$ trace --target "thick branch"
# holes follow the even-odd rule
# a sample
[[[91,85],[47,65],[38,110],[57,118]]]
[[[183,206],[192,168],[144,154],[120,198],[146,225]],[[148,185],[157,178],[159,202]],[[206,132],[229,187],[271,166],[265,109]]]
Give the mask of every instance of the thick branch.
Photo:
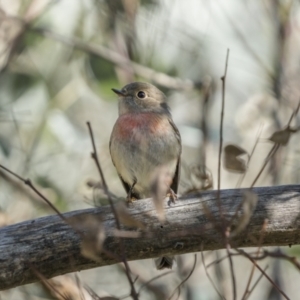
[[[102,254],[100,262],[89,261],[80,254],[80,236],[57,215],[53,215],[5,227],[0,230],[0,290],[6,289],[33,282],[38,280],[31,266],[48,278],[61,274],[116,263],[112,256]],[[175,255],[199,251],[202,244],[204,250],[214,250],[224,248],[220,234],[209,220],[203,210],[203,204],[208,207],[217,220],[219,215],[216,197],[216,191],[210,191],[179,200],[170,207],[166,204],[166,223],[162,228],[156,217],[156,212],[150,199],[136,201],[129,209],[132,216],[146,225],[147,231],[141,233],[139,238],[125,238],[124,243],[128,260],[135,260],[156,257],[163,255]],[[263,246],[280,246],[300,244],[300,186],[289,186],[265,187],[252,189],[260,198],[247,230],[230,242],[235,247],[252,247],[257,245],[263,223],[268,218],[268,224],[264,235]],[[107,237],[104,245],[107,252],[119,254],[119,238],[115,236],[115,222],[109,206],[100,208],[75,211],[64,214],[66,218],[73,216],[86,215],[101,215],[106,232]],[[224,216],[232,216],[241,201],[244,189],[236,190],[221,190],[221,199]]]

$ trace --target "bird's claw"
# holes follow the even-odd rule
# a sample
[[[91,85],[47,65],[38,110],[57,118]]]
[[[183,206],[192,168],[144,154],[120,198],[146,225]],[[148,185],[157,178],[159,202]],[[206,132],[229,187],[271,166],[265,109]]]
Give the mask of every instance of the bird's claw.
[[[128,204],[132,204],[133,202],[137,200],[136,198],[128,195],[126,199],[126,201]]]
[[[176,201],[178,198],[177,194],[171,189],[170,188],[168,195],[167,193],[167,197],[169,197],[169,201],[174,204],[176,203]]]

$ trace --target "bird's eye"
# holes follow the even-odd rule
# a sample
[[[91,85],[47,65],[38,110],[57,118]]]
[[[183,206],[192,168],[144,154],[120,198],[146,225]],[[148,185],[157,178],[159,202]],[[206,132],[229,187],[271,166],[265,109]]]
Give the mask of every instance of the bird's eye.
[[[138,98],[141,98],[142,99],[146,97],[146,96],[145,92],[141,91],[140,90],[137,94]]]

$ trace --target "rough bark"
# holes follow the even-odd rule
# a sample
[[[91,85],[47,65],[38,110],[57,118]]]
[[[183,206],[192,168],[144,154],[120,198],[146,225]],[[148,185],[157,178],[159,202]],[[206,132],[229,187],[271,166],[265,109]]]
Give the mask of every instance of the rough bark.
[[[57,215],[49,216],[8,226],[0,229],[0,290],[6,289],[34,282],[39,280],[32,268],[38,270],[45,278],[50,278],[60,274],[112,264],[117,262],[112,256],[102,253],[98,262],[93,261],[83,257],[80,252],[81,237],[71,226],[67,224]],[[216,191],[208,191],[182,199],[169,206],[167,202],[165,207],[166,215],[166,222],[161,226],[156,216],[156,212],[150,199],[136,201],[129,208],[130,213],[133,217],[146,225],[146,230],[140,230],[139,238],[123,238],[127,260],[136,260],[157,257],[163,255],[176,255],[204,250],[214,250],[224,248],[224,243],[217,225],[220,220],[220,214]],[[255,188],[251,191],[257,194],[258,200],[256,208],[249,223],[243,232],[229,242],[234,247],[255,247],[261,234],[262,225],[268,218],[268,224],[264,235],[263,246],[290,246],[300,243],[300,185]],[[67,218],[74,216],[101,216],[106,235],[104,245],[105,251],[120,255],[120,238],[114,235],[115,222],[109,206],[99,208],[68,212],[63,215]],[[241,202],[245,189],[221,190],[222,214],[228,218],[233,215]],[[205,211],[204,206],[216,217],[214,222]],[[123,230],[130,230],[124,226]]]

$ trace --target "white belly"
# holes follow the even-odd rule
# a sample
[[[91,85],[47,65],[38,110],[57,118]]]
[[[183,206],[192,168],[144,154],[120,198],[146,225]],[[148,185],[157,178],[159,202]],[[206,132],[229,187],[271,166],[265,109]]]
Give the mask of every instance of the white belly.
[[[111,139],[111,153],[112,159],[119,174],[125,182],[131,186],[135,180],[136,184],[134,188],[142,197],[150,197],[150,187],[154,172],[157,172],[158,168],[162,168],[170,174],[171,178],[173,178],[180,153],[180,146],[174,132],[174,136],[159,136],[149,133],[142,137],[138,136],[139,132],[132,132],[131,137],[125,141],[118,139]]]

